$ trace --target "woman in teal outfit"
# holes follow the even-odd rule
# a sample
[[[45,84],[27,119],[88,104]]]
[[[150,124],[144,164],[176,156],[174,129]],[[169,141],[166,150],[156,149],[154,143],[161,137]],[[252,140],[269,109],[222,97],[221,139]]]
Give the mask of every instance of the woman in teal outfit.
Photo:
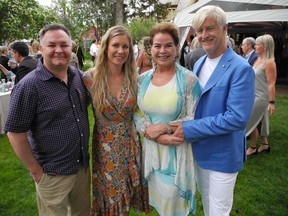
[[[201,88],[197,78],[192,72],[181,66],[176,61],[179,50],[179,35],[177,27],[171,23],[160,23],[153,27],[150,32],[151,44],[152,44],[151,53],[156,66],[140,76],[137,101],[140,111],[135,115],[135,119],[137,130],[143,134],[143,148],[144,176],[148,183],[149,195],[149,203],[157,210],[160,215],[171,216],[180,216],[195,212],[195,191],[194,168],[194,160],[192,152],[192,145],[179,138],[173,136],[173,129],[169,126],[169,122],[176,121],[181,121],[185,119],[193,119],[195,107],[201,92]]]

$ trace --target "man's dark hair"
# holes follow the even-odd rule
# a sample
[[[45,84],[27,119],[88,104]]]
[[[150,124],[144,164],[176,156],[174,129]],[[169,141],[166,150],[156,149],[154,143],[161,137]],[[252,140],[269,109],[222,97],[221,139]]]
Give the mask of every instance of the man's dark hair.
[[[46,25],[40,30],[39,35],[40,40],[40,44],[43,45],[43,38],[46,32],[50,30],[63,30],[70,38],[71,40],[71,34],[70,32],[64,25],[60,24],[49,24],[47,25]]]
[[[23,57],[25,57],[29,55],[29,49],[28,45],[24,42],[20,41],[16,41],[9,45],[10,49],[11,49],[15,52],[17,52]]]

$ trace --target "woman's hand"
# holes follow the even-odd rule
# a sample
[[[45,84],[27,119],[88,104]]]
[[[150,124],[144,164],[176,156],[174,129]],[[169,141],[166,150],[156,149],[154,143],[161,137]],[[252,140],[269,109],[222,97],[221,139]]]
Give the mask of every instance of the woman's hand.
[[[268,107],[270,115],[273,115],[275,112],[275,104],[269,103]]]
[[[154,124],[146,126],[145,130],[144,135],[147,139],[155,140],[156,139],[161,135],[167,133],[169,125],[167,124]]]
[[[165,134],[160,136],[159,136],[156,141],[157,143],[165,145],[173,146],[177,146],[184,143],[184,139],[177,137],[171,134]]]

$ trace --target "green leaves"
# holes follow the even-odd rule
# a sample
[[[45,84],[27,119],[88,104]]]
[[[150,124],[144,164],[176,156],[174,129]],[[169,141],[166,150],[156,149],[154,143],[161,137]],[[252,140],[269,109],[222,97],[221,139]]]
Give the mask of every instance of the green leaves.
[[[151,23],[159,22],[165,18],[168,12],[167,8],[170,4],[162,4],[157,0],[71,0],[52,0],[52,6],[48,7],[40,6],[36,0],[0,0],[0,43],[6,42],[6,40],[11,42],[15,40],[28,39],[38,39],[38,32],[43,26],[49,23],[61,23],[71,30],[72,38],[79,38],[82,33],[86,32],[88,28],[96,25],[98,29],[98,39],[110,27],[116,24],[129,23],[131,32],[135,40],[138,41],[144,36],[148,34],[148,29],[152,26]],[[120,8],[124,8],[121,14]]]
[[[17,40],[37,38],[38,31],[48,22],[52,22],[56,20],[52,15],[46,11],[34,0],[24,0],[26,1],[18,0],[0,0],[0,27],[1,25],[0,32],[0,42]]]
[[[130,22],[128,27],[131,33],[133,38],[137,43],[140,42],[141,39],[146,36],[149,36],[149,32],[151,28],[156,22],[156,21],[152,19],[139,18],[135,18]]]

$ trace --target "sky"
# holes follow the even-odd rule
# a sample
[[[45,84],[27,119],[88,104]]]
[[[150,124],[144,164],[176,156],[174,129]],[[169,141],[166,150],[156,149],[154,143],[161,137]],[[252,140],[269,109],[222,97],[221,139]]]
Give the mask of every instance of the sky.
[[[50,6],[52,2],[52,0],[36,0],[38,1],[40,5],[45,6]]]

